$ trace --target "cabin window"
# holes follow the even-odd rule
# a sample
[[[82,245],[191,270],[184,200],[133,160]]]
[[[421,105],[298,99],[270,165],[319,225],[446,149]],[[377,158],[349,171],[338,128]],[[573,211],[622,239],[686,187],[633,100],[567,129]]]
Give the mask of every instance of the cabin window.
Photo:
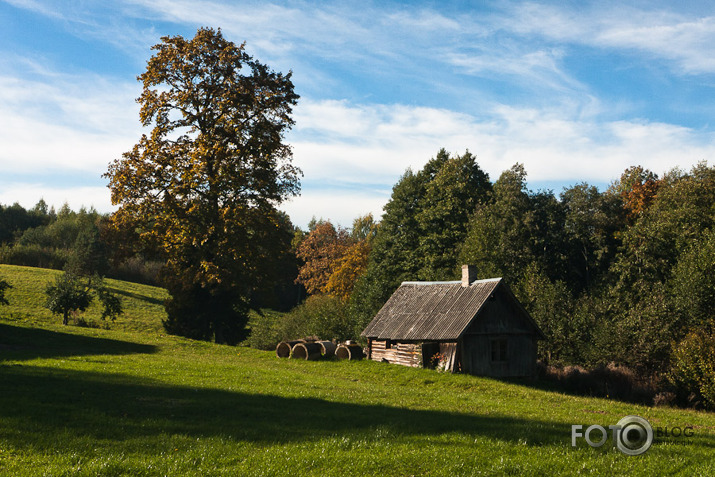
[[[507,339],[503,338],[498,339],[491,339],[491,361],[502,362],[508,360],[507,356]]]
[[[392,341],[388,339],[386,340],[385,341],[385,349],[391,349],[392,345]]]

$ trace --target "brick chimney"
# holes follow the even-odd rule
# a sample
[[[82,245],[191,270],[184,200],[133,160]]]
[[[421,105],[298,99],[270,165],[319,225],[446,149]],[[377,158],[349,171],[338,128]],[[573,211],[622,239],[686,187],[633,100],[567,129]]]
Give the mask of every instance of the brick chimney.
[[[462,279],[461,283],[462,287],[468,287],[473,281],[477,280],[477,270],[476,266],[472,265],[462,265]]]

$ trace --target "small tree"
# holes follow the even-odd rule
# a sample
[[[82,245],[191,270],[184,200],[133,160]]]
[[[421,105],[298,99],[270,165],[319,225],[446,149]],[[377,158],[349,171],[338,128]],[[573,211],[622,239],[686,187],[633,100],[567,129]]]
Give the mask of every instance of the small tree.
[[[6,280],[2,279],[0,279],[0,305],[9,305],[9,303],[5,296],[5,291],[10,288],[12,288],[12,287]]]
[[[78,311],[84,311],[90,304],[92,300],[88,284],[83,283],[76,275],[68,273],[64,273],[55,280],[54,284],[49,284],[46,290],[47,298],[46,307],[54,314],[63,314],[63,325],[67,325],[69,320],[69,315]]]
[[[119,298],[111,294],[105,287],[102,279],[98,277],[84,280],[73,273],[65,272],[52,283],[48,284],[46,291],[47,297],[46,307],[54,314],[63,314],[63,326],[68,324],[70,314],[85,311],[96,297],[103,303],[102,320],[108,317],[113,320],[123,312]]]

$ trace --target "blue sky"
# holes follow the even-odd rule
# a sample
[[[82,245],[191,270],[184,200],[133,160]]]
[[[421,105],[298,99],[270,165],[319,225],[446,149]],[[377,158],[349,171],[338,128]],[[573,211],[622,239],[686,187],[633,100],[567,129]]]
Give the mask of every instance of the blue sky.
[[[379,216],[394,184],[407,167],[418,169],[442,147],[454,153],[472,152],[493,181],[516,161],[525,164],[531,189],[549,188],[559,193],[563,187],[585,181],[603,188],[630,165],[642,164],[660,175],[676,166],[686,169],[700,160],[712,160],[715,144],[715,7],[708,2],[487,2],[271,2],[151,0],[104,2],[84,1],[0,0],[0,203],[33,206],[41,197],[58,208],[65,200],[74,208],[91,205],[102,211],[113,211],[103,174],[110,162],[132,147],[141,133],[135,99],[141,90],[135,76],[143,72],[152,47],[163,35],[193,36],[199,26],[221,27],[225,36],[238,43],[246,40],[248,53],[281,72],[291,70],[300,101],[295,113],[296,125],[287,138],[294,148],[294,162],[303,170],[302,195],[283,206],[297,225],[304,226],[313,215],[348,226],[354,217],[370,212]]]

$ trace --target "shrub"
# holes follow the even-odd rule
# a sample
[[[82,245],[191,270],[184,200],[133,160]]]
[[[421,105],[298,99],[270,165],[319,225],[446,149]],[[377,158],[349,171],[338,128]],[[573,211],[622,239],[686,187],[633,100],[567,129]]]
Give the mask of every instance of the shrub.
[[[107,275],[112,278],[127,281],[155,286],[161,286],[160,273],[163,267],[163,262],[147,260],[140,257],[132,257],[110,267]]]
[[[5,280],[0,278],[0,305],[9,305],[9,303],[5,296],[5,291],[10,288],[12,288],[12,286]]]
[[[642,379],[629,368],[612,364],[601,365],[591,369],[586,369],[580,366],[571,366],[559,367],[542,365],[539,371],[540,378],[557,383],[561,387],[568,392],[581,395],[604,397],[621,400],[648,404],[652,403],[656,390],[655,383],[651,380]]]
[[[260,349],[274,349],[278,342],[303,338],[342,341],[355,338],[355,324],[350,320],[346,304],[338,298],[328,295],[312,295],[303,303],[284,315],[280,316],[272,316],[254,317],[251,322],[251,337],[246,341],[249,346]]]
[[[670,373],[668,377],[671,383],[676,386],[681,403],[685,400],[689,404],[715,409],[715,335],[711,326],[710,330],[702,329],[689,333],[674,349]]]
[[[284,318],[283,315],[269,312],[264,312],[260,314],[254,312],[249,320],[250,334],[245,343],[252,348],[264,350],[274,350],[278,342],[282,340],[279,326]]]

